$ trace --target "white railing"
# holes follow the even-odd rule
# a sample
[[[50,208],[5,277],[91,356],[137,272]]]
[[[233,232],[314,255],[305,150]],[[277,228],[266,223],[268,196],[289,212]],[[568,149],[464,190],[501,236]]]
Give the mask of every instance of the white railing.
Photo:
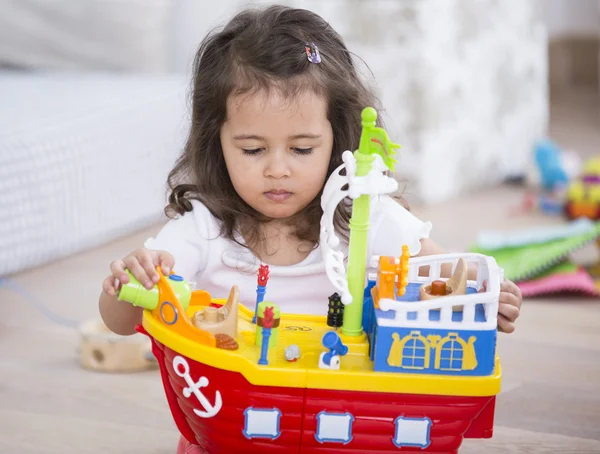
[[[444,264],[452,264],[452,272],[456,268],[456,264],[460,258],[466,259],[470,271],[474,266],[477,270],[477,280],[467,280],[467,286],[476,288],[478,293],[464,295],[450,296],[423,301],[406,302],[389,299],[383,299],[379,300],[379,306],[382,311],[386,312],[391,310],[395,312],[394,318],[378,318],[378,325],[383,326],[431,328],[448,329],[473,330],[484,330],[495,329],[497,325],[498,301],[500,290],[500,284],[504,278],[503,271],[497,264],[494,258],[480,254],[468,253],[457,253],[411,258],[409,262],[408,282],[413,283],[429,284],[434,280],[447,280],[449,277],[440,277],[441,269]],[[462,306],[462,321],[452,321],[453,306]],[[483,306],[485,314],[485,321],[476,321],[476,307],[479,303]],[[428,314],[432,310],[440,310],[440,316],[439,321],[431,321]],[[426,266],[430,267],[428,276],[419,276],[419,269]],[[377,268],[379,256],[371,258],[371,268]],[[416,318],[409,321],[407,313],[416,313]],[[480,292],[485,281],[487,283],[485,291]]]

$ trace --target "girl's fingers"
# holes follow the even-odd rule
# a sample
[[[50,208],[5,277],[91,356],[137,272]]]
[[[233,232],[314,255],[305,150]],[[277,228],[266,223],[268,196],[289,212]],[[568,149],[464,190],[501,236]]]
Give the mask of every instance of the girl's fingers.
[[[102,288],[103,292],[111,296],[116,296],[116,294],[119,289],[119,280],[114,277],[112,275],[108,277],[103,281]]]
[[[515,331],[515,325],[512,321],[507,320],[505,316],[499,313],[498,318],[498,329],[502,332],[507,333],[511,333]]]
[[[160,264],[165,274],[169,274],[174,264],[174,259],[172,255],[165,251],[149,251],[145,249],[139,249],[123,259],[113,261],[110,266],[111,273],[114,282],[103,282],[103,289],[106,288],[106,293],[113,295],[118,291],[117,285],[114,281],[114,278],[125,284],[129,282],[128,270],[146,289],[151,289],[159,280],[159,275],[155,267]]]
[[[510,293],[502,292],[501,294],[500,292],[499,302],[500,306],[504,305],[513,306],[518,309],[520,308],[520,301],[518,297],[512,293]]]
[[[517,284],[511,282],[512,284],[513,290],[513,294],[516,295],[517,298],[519,302],[519,308],[523,299],[523,298],[521,290]]]
[[[174,257],[169,253],[165,251],[160,251],[158,255],[158,256],[163,274],[168,275],[169,275],[174,265]]]
[[[144,268],[140,263],[136,257],[132,256],[128,256],[124,261],[127,268],[131,273],[142,285],[148,289],[152,289],[153,285],[152,281]]]
[[[129,277],[125,270],[126,266],[124,260],[115,260],[110,264],[110,268],[111,274],[114,278],[119,279],[121,282],[126,283],[129,281]]]
[[[520,306],[520,303],[522,299],[522,294],[520,288],[513,282],[509,280],[504,280],[501,285],[501,289],[500,287],[501,292],[505,292],[511,294],[515,296],[517,300],[517,306]]]
[[[519,308],[513,305],[507,304],[500,304],[499,307],[499,315],[503,316],[506,319],[510,322],[515,322],[519,316],[520,313]]]
[[[112,276],[105,278],[102,284],[102,291],[108,295],[113,296],[115,296],[115,291],[113,283],[114,282],[114,278],[115,277]]]
[[[482,287],[479,291],[479,293],[483,293],[483,292],[487,291],[487,281],[483,281],[482,283]]]
[[[153,257],[149,251],[145,250],[140,250],[133,253],[144,270],[147,276],[151,279],[153,283],[157,283],[159,281],[159,277],[158,273],[155,267],[159,264],[154,261],[158,262],[158,256],[156,253]]]

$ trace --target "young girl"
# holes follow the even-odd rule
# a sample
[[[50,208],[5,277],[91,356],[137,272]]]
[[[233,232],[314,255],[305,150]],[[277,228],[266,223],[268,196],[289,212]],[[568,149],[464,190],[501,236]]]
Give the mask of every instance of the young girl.
[[[280,305],[282,312],[326,314],[328,298],[335,290],[327,278],[318,242],[321,216],[320,196],[327,178],[342,162],[342,152],[358,148],[361,129],[361,112],[364,107],[377,105],[375,98],[360,80],[349,52],[339,35],[320,16],[305,10],[276,6],[261,10],[250,10],[239,13],[220,32],[209,35],[201,44],[195,60],[191,128],[185,149],[169,176],[170,197],[166,212],[172,217],[155,239],[110,265],[111,274],[104,280],[99,305],[104,322],[114,333],[131,335],[142,317],[142,309],[116,299],[117,286],[128,281],[126,268],[149,289],[158,281],[157,266],[166,274],[174,269],[187,280],[217,296],[227,295],[233,282],[239,287],[242,303],[254,310],[257,268],[262,262],[270,266],[268,299]],[[370,224],[369,255],[401,255],[401,245],[408,244],[412,256],[444,253],[429,237],[431,224],[420,220],[388,196],[373,197]],[[519,313],[521,295],[515,284],[506,280],[501,287],[498,324],[501,331],[512,332]],[[347,238],[350,214],[348,205],[341,203],[335,215],[335,226],[340,236]],[[182,440],[178,452],[194,452],[195,447]]]

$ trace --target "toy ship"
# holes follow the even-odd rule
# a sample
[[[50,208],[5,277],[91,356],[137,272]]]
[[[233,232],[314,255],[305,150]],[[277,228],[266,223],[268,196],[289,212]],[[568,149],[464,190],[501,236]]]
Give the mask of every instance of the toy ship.
[[[397,183],[383,172],[393,170],[396,145],[390,142],[385,131],[375,126],[377,114],[371,107],[362,112],[363,128],[359,149],[344,154],[344,162],[329,178],[322,197],[321,245],[328,275],[337,291],[330,297],[327,317],[280,313],[277,305],[263,301],[268,277],[266,265],[259,270],[256,310],[252,311],[241,305],[235,284],[227,300],[218,299],[201,290],[195,290],[177,274],[162,276],[154,290],[146,290],[133,279],[120,290],[119,298],[146,309],[138,331],[150,336],[159,365],[166,397],[178,429],[185,438],[211,454],[250,453],[371,453],[414,452],[457,453],[463,439],[492,437],[496,394],[500,391],[501,371],[496,352],[496,340],[499,287],[504,274],[493,258],[478,254],[450,254],[411,258],[406,246],[401,257],[366,257],[367,229],[352,229],[359,224],[368,226],[370,197],[395,191]],[[353,208],[347,267],[332,222],[335,206],[346,197],[352,198]],[[477,273],[476,278],[467,279],[470,270]]]

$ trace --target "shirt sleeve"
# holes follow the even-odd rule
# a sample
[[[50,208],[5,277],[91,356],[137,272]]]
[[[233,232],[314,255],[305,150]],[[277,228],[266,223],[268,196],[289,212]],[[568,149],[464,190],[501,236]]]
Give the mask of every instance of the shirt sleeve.
[[[375,255],[398,256],[402,255],[402,246],[407,245],[412,257],[421,251],[421,239],[428,238],[432,227],[431,222],[423,222],[389,196],[380,196],[372,199],[371,206],[371,216],[370,223],[368,257]]]
[[[189,282],[194,282],[197,278],[206,268],[208,262],[209,246],[209,237],[208,232],[211,220],[208,216],[212,216],[206,207],[201,203],[193,201],[193,210],[169,220],[156,236],[147,240],[144,245],[147,249],[158,250],[163,250],[171,253],[174,257],[175,262],[173,271]]]

